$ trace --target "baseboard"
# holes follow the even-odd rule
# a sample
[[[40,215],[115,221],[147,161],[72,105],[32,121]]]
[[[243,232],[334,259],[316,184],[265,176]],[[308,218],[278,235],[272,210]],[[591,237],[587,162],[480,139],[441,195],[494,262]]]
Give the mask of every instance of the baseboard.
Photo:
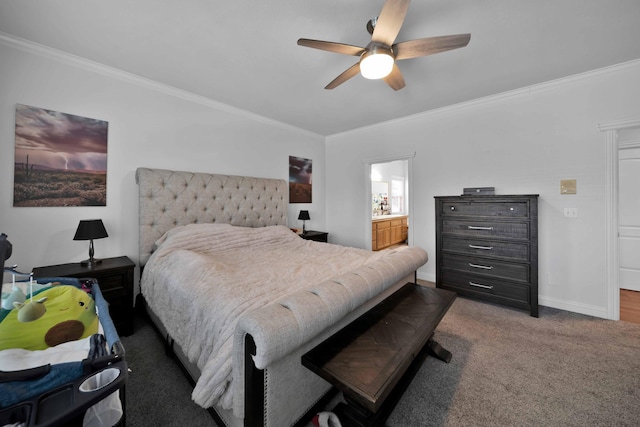
[[[541,296],[539,294],[539,305],[563,310],[601,318],[608,319],[606,307],[595,306],[571,301],[567,301],[554,298]],[[423,273],[418,270],[417,275],[417,279],[424,280],[435,283],[436,279],[434,273]]]
[[[421,280],[425,280],[430,282],[434,282],[435,284],[436,278],[435,273],[424,273],[419,271],[421,270],[418,270],[417,273],[417,278]]]
[[[541,296],[539,296],[539,305],[563,310],[586,315],[607,319],[607,311],[606,307],[595,306],[571,301],[567,301]]]

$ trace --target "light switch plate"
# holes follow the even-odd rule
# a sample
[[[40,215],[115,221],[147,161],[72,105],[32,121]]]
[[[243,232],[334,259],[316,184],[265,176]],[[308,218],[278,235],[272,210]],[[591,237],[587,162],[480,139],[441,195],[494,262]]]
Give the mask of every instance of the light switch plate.
[[[577,192],[577,183],[576,179],[566,179],[561,181],[560,185],[561,189],[561,194],[576,194]]]

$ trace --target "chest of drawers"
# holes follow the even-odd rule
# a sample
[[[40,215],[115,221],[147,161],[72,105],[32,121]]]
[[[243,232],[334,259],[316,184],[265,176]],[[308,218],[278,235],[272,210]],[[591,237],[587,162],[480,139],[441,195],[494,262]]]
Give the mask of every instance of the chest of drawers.
[[[458,196],[436,197],[436,287],[453,290],[460,295],[529,310],[531,316],[538,317],[538,195],[489,195],[483,196]]]

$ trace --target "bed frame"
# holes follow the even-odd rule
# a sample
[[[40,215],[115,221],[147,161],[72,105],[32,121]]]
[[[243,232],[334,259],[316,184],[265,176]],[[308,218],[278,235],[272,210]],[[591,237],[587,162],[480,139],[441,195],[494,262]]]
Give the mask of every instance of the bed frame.
[[[155,241],[172,227],[196,223],[227,223],[238,226],[259,227],[274,225],[287,225],[288,195],[288,186],[285,180],[186,172],[159,169],[137,168],[136,179],[139,186],[139,255],[141,271],[153,252]],[[414,268],[410,274],[398,277],[376,296],[345,316],[337,323],[331,324],[311,341],[307,342],[294,352],[287,355],[289,362],[296,361],[287,365],[276,358],[269,359],[268,368],[258,370],[253,356],[257,355],[256,342],[274,337],[263,334],[248,333],[239,339],[236,333],[236,346],[238,339],[244,340],[244,372],[237,373],[244,383],[243,418],[234,417],[233,411],[215,407],[210,411],[219,424],[229,426],[281,426],[285,424],[304,425],[325,401],[332,386],[301,366],[299,361],[302,354],[378,303],[406,283],[416,279]],[[285,374],[305,386],[298,389],[303,408],[283,408],[294,412],[293,419],[283,422],[265,390],[269,387],[275,388],[279,385],[268,386],[269,380],[273,384],[273,377]],[[173,345],[173,341],[155,314],[151,310],[147,310],[153,322],[166,340],[168,347],[174,352],[193,383],[199,378],[199,370],[188,361],[181,349]],[[143,294],[139,298],[146,307]],[[374,274],[387,276],[386,272]],[[309,335],[310,331],[301,331]]]

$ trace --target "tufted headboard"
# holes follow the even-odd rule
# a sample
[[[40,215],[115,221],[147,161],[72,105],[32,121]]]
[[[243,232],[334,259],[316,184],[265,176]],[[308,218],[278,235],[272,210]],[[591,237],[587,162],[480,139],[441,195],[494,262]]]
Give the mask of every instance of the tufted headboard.
[[[238,226],[253,227],[260,227],[272,225],[287,225],[288,187],[286,180],[186,172],[144,168],[138,168],[136,172],[136,181],[139,187],[139,245],[140,267],[144,266],[152,253],[154,244],[165,232],[176,226],[197,223],[227,223]]]

